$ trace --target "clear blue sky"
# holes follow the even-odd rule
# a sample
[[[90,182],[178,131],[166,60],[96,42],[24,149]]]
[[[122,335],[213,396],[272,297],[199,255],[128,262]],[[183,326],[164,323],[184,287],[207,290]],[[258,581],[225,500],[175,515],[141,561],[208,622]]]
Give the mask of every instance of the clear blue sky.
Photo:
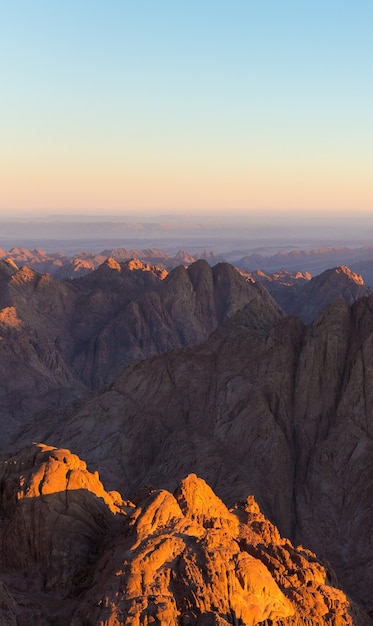
[[[373,3],[369,1],[209,0],[63,0],[0,0],[0,212],[142,212],[173,211],[177,212],[268,211],[373,211],[373,112]]]

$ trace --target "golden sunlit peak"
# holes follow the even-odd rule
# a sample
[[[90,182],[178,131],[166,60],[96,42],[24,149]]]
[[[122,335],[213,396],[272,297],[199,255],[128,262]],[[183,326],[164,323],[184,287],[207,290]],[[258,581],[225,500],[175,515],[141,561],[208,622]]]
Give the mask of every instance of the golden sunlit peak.
[[[21,328],[22,322],[18,316],[15,306],[11,306],[5,308],[0,311],[0,323],[10,327],[17,328]]]

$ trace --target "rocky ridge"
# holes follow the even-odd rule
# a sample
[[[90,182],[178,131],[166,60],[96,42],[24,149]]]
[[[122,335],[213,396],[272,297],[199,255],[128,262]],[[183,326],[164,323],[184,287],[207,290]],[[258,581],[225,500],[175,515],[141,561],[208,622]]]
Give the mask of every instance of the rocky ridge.
[[[372,294],[372,288],[365,285],[362,276],[353,272],[347,266],[339,266],[325,271],[313,278],[308,272],[299,272],[293,273],[283,270],[270,275],[260,270],[244,274],[255,281],[265,285],[272,296],[283,309],[287,315],[297,315],[306,324],[311,323],[324,308],[338,299],[342,299],[351,304],[360,298]]]
[[[350,307],[345,301],[337,301],[326,308],[308,328],[295,317],[281,319],[271,316],[265,304],[252,303],[232,316],[201,346],[176,351],[128,366],[112,385],[90,400],[62,414],[49,412],[23,429],[18,442],[34,439],[73,449],[96,467],[111,489],[135,489],[148,482],[173,490],[176,482],[191,472],[201,475],[224,499],[243,499],[248,492],[254,493],[267,516],[279,527],[281,533],[307,546],[330,561],[344,587],[356,599],[372,610],[373,569],[367,551],[372,533],[372,477],[373,353],[373,295],[359,300]]]
[[[97,252],[83,251],[72,256],[62,252],[48,252],[40,248],[29,249],[22,247],[14,247],[8,251],[0,249],[0,260],[9,258],[19,267],[25,265],[40,273],[49,273],[58,280],[75,279],[83,276],[97,269],[109,257],[115,259],[119,264],[135,258],[140,259],[142,263],[160,267],[169,271],[181,264],[189,265],[200,259],[206,260],[212,265],[225,261],[224,257],[213,251],[204,251],[191,254],[181,249],[171,256],[164,251],[156,248],[141,249],[137,248],[110,248]]]
[[[19,268],[10,258],[0,261],[0,372],[2,379],[0,394],[0,408],[4,417],[0,445],[4,445],[15,428],[34,413],[49,406],[60,407],[112,381],[129,362],[164,352],[170,349],[200,343],[223,321],[248,302],[263,301],[274,316],[280,316],[279,308],[264,290],[249,283],[226,263],[212,268],[204,261],[199,261],[188,268],[180,267],[168,274],[162,269],[134,260],[120,264],[109,258],[95,271],[75,281],[56,281],[48,274],[41,274],[25,266]]]
[[[351,304],[360,298],[368,295],[372,292],[372,288],[367,287],[364,283],[362,276],[353,272],[347,266],[340,266],[325,271],[321,274],[313,278],[301,287],[295,297],[291,300],[283,307],[286,313],[298,315],[304,323],[308,324],[314,320],[318,314],[330,304],[340,298]]]
[[[107,493],[97,475],[88,471],[84,462],[68,450],[33,444],[10,456],[3,455],[0,464],[0,492],[2,542],[0,552],[0,618],[4,624],[23,626],[45,626],[60,623],[82,626],[127,624],[143,626],[153,623],[168,625],[241,624],[252,626],[268,621],[275,626],[318,624],[368,626],[370,620],[336,585],[335,577],[329,566],[321,564],[313,553],[282,538],[277,529],[264,517],[252,495],[229,510],[204,481],[193,474],[182,480],[173,493],[148,487],[138,493],[133,502],[123,501],[119,493]]]

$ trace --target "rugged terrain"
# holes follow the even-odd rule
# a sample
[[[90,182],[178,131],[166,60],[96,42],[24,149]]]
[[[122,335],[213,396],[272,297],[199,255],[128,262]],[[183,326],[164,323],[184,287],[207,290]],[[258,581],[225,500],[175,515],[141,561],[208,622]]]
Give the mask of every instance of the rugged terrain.
[[[173,626],[180,624],[192,626],[214,624],[222,626],[232,624],[250,626],[266,623],[281,626],[318,624],[368,626],[370,620],[338,587],[333,571],[328,564],[318,561],[316,555],[301,546],[295,547],[263,516],[254,498],[250,496],[229,510],[204,481],[193,474],[182,480],[173,493],[146,488],[134,495],[134,502],[123,501],[119,493],[105,491],[97,473],[88,472],[85,463],[67,450],[31,444],[12,456],[5,456],[0,460],[1,502],[0,619],[2,624],[12,626],[45,626],[55,624],[111,626],[122,624],[145,626],[152,623]]]
[[[62,406],[94,389],[113,381],[125,365],[136,359],[142,359],[177,347],[197,344],[206,339],[215,328],[236,311],[250,302],[264,302],[273,315],[280,316],[279,308],[264,288],[246,281],[231,265],[221,264],[211,268],[206,261],[198,261],[187,269],[181,266],[169,273],[156,267],[133,260],[120,264],[109,258],[96,270],[75,281],[57,281],[48,274],[41,274],[24,265],[20,268],[9,258],[0,262],[0,369],[2,381],[0,388],[0,407],[3,417],[0,445],[4,445],[12,431],[34,413],[48,406]]]
[[[297,316],[286,316],[264,286],[224,262],[212,267],[204,260],[168,272],[136,260],[119,263],[110,257],[92,272],[73,281],[59,281],[7,259],[0,262],[0,340],[2,443],[10,451],[4,452],[0,494],[2,501],[2,606],[11,623],[71,623],[80,624],[115,623],[147,624],[157,620],[166,624],[254,624],[268,620],[280,624],[364,624],[364,619],[350,603],[356,601],[366,611],[373,611],[373,572],[370,544],[373,528],[372,430],[373,398],[373,299],[359,277],[343,266],[313,278],[294,276],[296,294],[292,302],[308,325]],[[195,503],[206,498],[230,523],[206,520],[184,503],[183,484],[199,493]],[[228,503],[243,501],[228,513],[203,483],[189,474],[201,476]],[[265,610],[252,601],[252,619],[245,603],[249,591],[263,599]],[[263,573],[262,596],[250,577],[251,567]],[[334,569],[345,592],[329,591]],[[110,492],[105,491],[96,474],[91,474],[75,454],[85,459],[92,472],[98,470]],[[279,598],[284,614],[272,607],[268,598]],[[290,547],[264,549],[267,541]],[[268,576],[251,558],[258,559],[269,569]],[[262,515],[248,495],[253,494],[267,518]],[[281,540],[268,519],[290,540]],[[35,622],[21,622],[28,610]],[[310,549],[327,565],[320,567]],[[207,548],[200,538],[208,531]],[[151,570],[138,571],[148,561]],[[222,572],[218,586],[214,572]],[[44,442],[35,448],[30,441]],[[289,541],[307,548],[294,548]]]
[[[372,453],[373,297],[358,300],[351,308],[345,301],[337,301],[324,310],[310,327],[305,327],[296,316],[275,321],[265,305],[248,306],[234,315],[200,347],[179,350],[129,365],[111,386],[87,402],[64,413],[48,412],[24,428],[18,442],[36,440],[71,448],[100,471],[108,485],[126,494],[148,482],[171,489],[188,473],[194,472],[203,477],[225,499],[243,499],[249,492],[254,494],[267,516],[279,526],[279,531],[329,559],[346,589],[357,600],[372,608],[373,568],[367,551],[373,531]]]
[[[312,322],[321,311],[329,304],[341,298],[351,304],[361,297],[369,295],[373,290],[364,283],[362,276],[353,272],[346,265],[326,270],[317,276],[313,277],[307,272],[292,273],[284,270],[273,274],[267,274],[260,270],[246,275],[254,280],[264,284],[273,297],[288,315],[297,315],[306,324]]]
[[[269,242],[267,246],[257,247],[257,243],[247,241],[247,247],[251,248],[251,253],[241,249],[226,250],[226,245],[221,248],[219,239],[214,239],[213,244],[217,246],[216,250],[202,249],[200,240],[189,239],[183,242],[188,247],[179,249],[160,241],[162,249],[153,244],[152,247],[109,247],[99,248],[97,242],[81,241],[87,248],[79,249],[79,242],[74,243],[70,237],[62,247],[64,251],[56,252],[48,251],[39,246],[32,249],[21,247],[13,247],[8,250],[0,249],[0,259],[11,258],[19,267],[26,265],[41,273],[49,273],[59,280],[80,277],[96,269],[109,257],[120,263],[136,258],[147,264],[158,266],[169,271],[181,264],[187,266],[200,259],[207,260],[210,265],[228,261],[244,272],[259,272],[271,276],[270,281],[286,285],[286,276],[280,276],[284,272],[288,274],[306,273],[315,276],[332,267],[347,266],[356,273],[361,274],[366,284],[373,287],[373,245],[357,247],[337,246],[328,245],[320,248],[294,249],[294,242],[273,253],[275,242]],[[72,245],[76,251],[72,254],[67,251]]]

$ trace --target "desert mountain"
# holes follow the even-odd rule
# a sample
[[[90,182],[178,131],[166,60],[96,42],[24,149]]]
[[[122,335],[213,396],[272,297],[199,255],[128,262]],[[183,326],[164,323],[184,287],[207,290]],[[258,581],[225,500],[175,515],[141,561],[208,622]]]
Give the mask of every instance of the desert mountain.
[[[123,500],[119,493],[105,491],[97,473],[88,471],[85,463],[68,450],[33,443],[12,456],[3,455],[0,461],[1,546],[0,551],[0,623],[18,626],[51,626],[58,623],[79,626],[139,625],[158,624],[198,626],[208,624],[253,626],[266,623],[279,626],[325,625],[368,626],[370,620],[339,588],[329,564],[319,562],[315,554],[300,546],[294,547],[262,514],[252,495],[229,510],[204,481],[193,474],[182,480],[173,493],[148,487],[137,493],[133,502]]]
[[[373,286],[373,259],[361,261],[351,264],[350,269],[355,272],[359,274],[363,277],[364,281],[367,285]]]
[[[202,346],[179,350],[129,365],[111,386],[79,407],[63,413],[49,412],[24,429],[18,441],[37,440],[72,449],[100,471],[108,485],[125,493],[147,483],[173,490],[177,482],[190,472],[200,475],[225,499],[244,499],[248,491],[254,493],[265,513],[279,527],[280,532],[330,560],[346,590],[357,600],[372,609],[373,570],[369,547],[373,529],[372,432],[373,398],[373,296],[359,300],[351,306],[341,299],[327,307],[308,328],[295,317],[281,319],[269,310],[264,300],[252,302],[229,318]]]
[[[329,304],[340,298],[351,304],[358,299],[372,293],[372,289],[366,286],[361,276],[353,272],[347,266],[342,266],[327,270],[312,279],[300,289],[294,300],[290,301],[285,311],[289,314],[296,314],[307,324],[314,320],[317,315]]]
[[[365,285],[362,276],[355,273],[345,266],[340,266],[326,271],[313,278],[310,274],[303,272],[292,273],[284,271],[269,275],[261,271],[257,271],[249,274],[251,278],[264,284],[273,297],[288,315],[298,315],[304,323],[308,324],[313,321],[320,312],[329,304],[340,298],[351,304],[361,297],[369,295],[373,290]]]
[[[73,246],[75,253],[69,253],[69,245],[59,252],[49,252],[39,247],[34,248],[14,247],[9,250],[0,249],[0,258],[10,258],[19,266],[26,265],[41,273],[49,273],[59,280],[78,277],[97,269],[109,256],[120,263],[136,258],[147,264],[156,265],[169,271],[181,264],[188,265],[200,259],[207,260],[210,265],[228,261],[246,272],[264,272],[268,275],[285,271],[290,273],[307,272],[316,275],[332,267],[343,265],[362,275],[366,284],[373,287],[372,265],[373,261],[373,246],[368,245],[357,248],[337,246],[328,246],[301,250],[281,249],[273,255],[274,241],[270,247],[255,249],[251,252],[240,250],[227,251],[225,244],[221,250],[218,239],[213,240],[218,250],[201,250],[199,240],[192,240],[185,241],[191,248],[177,250],[174,246],[163,249],[154,246],[148,248],[134,247],[128,248],[122,247],[106,248],[97,252],[98,241],[81,241],[82,245],[86,245],[94,249],[76,251],[78,243]]]
[[[58,280],[75,279],[95,270],[108,258],[112,258],[120,263],[136,258],[147,264],[170,270],[181,264],[189,265],[200,259],[207,260],[211,266],[225,261],[225,258],[214,251],[205,250],[191,254],[181,249],[174,254],[168,254],[164,251],[157,248],[113,248],[105,249],[99,252],[83,251],[70,256],[63,252],[48,252],[40,248],[29,249],[22,247],[13,247],[8,251],[0,249],[0,260],[8,258],[15,262],[18,267],[25,265],[40,273],[49,273]]]
[[[141,359],[182,346],[194,345],[206,339],[213,330],[236,311],[249,303],[265,306],[274,320],[281,316],[276,304],[262,286],[250,284],[229,264],[220,264],[212,268],[204,261],[198,261],[187,269],[180,267],[167,274],[165,270],[134,260],[121,263],[109,258],[96,270],[74,281],[56,281],[48,274],[41,274],[26,266],[19,268],[11,258],[0,261],[0,369],[2,380],[0,395],[0,408],[4,417],[0,444],[4,445],[12,431],[37,411],[50,406],[59,407],[88,392],[114,380],[123,367],[135,359]]]
[[[262,270],[256,270],[253,272],[247,272],[240,270],[243,275],[255,282],[259,282],[265,286],[272,296],[285,312],[292,314],[289,310],[303,286],[312,279],[312,275],[307,272],[290,272],[286,270],[281,270],[271,274],[267,273]]]

